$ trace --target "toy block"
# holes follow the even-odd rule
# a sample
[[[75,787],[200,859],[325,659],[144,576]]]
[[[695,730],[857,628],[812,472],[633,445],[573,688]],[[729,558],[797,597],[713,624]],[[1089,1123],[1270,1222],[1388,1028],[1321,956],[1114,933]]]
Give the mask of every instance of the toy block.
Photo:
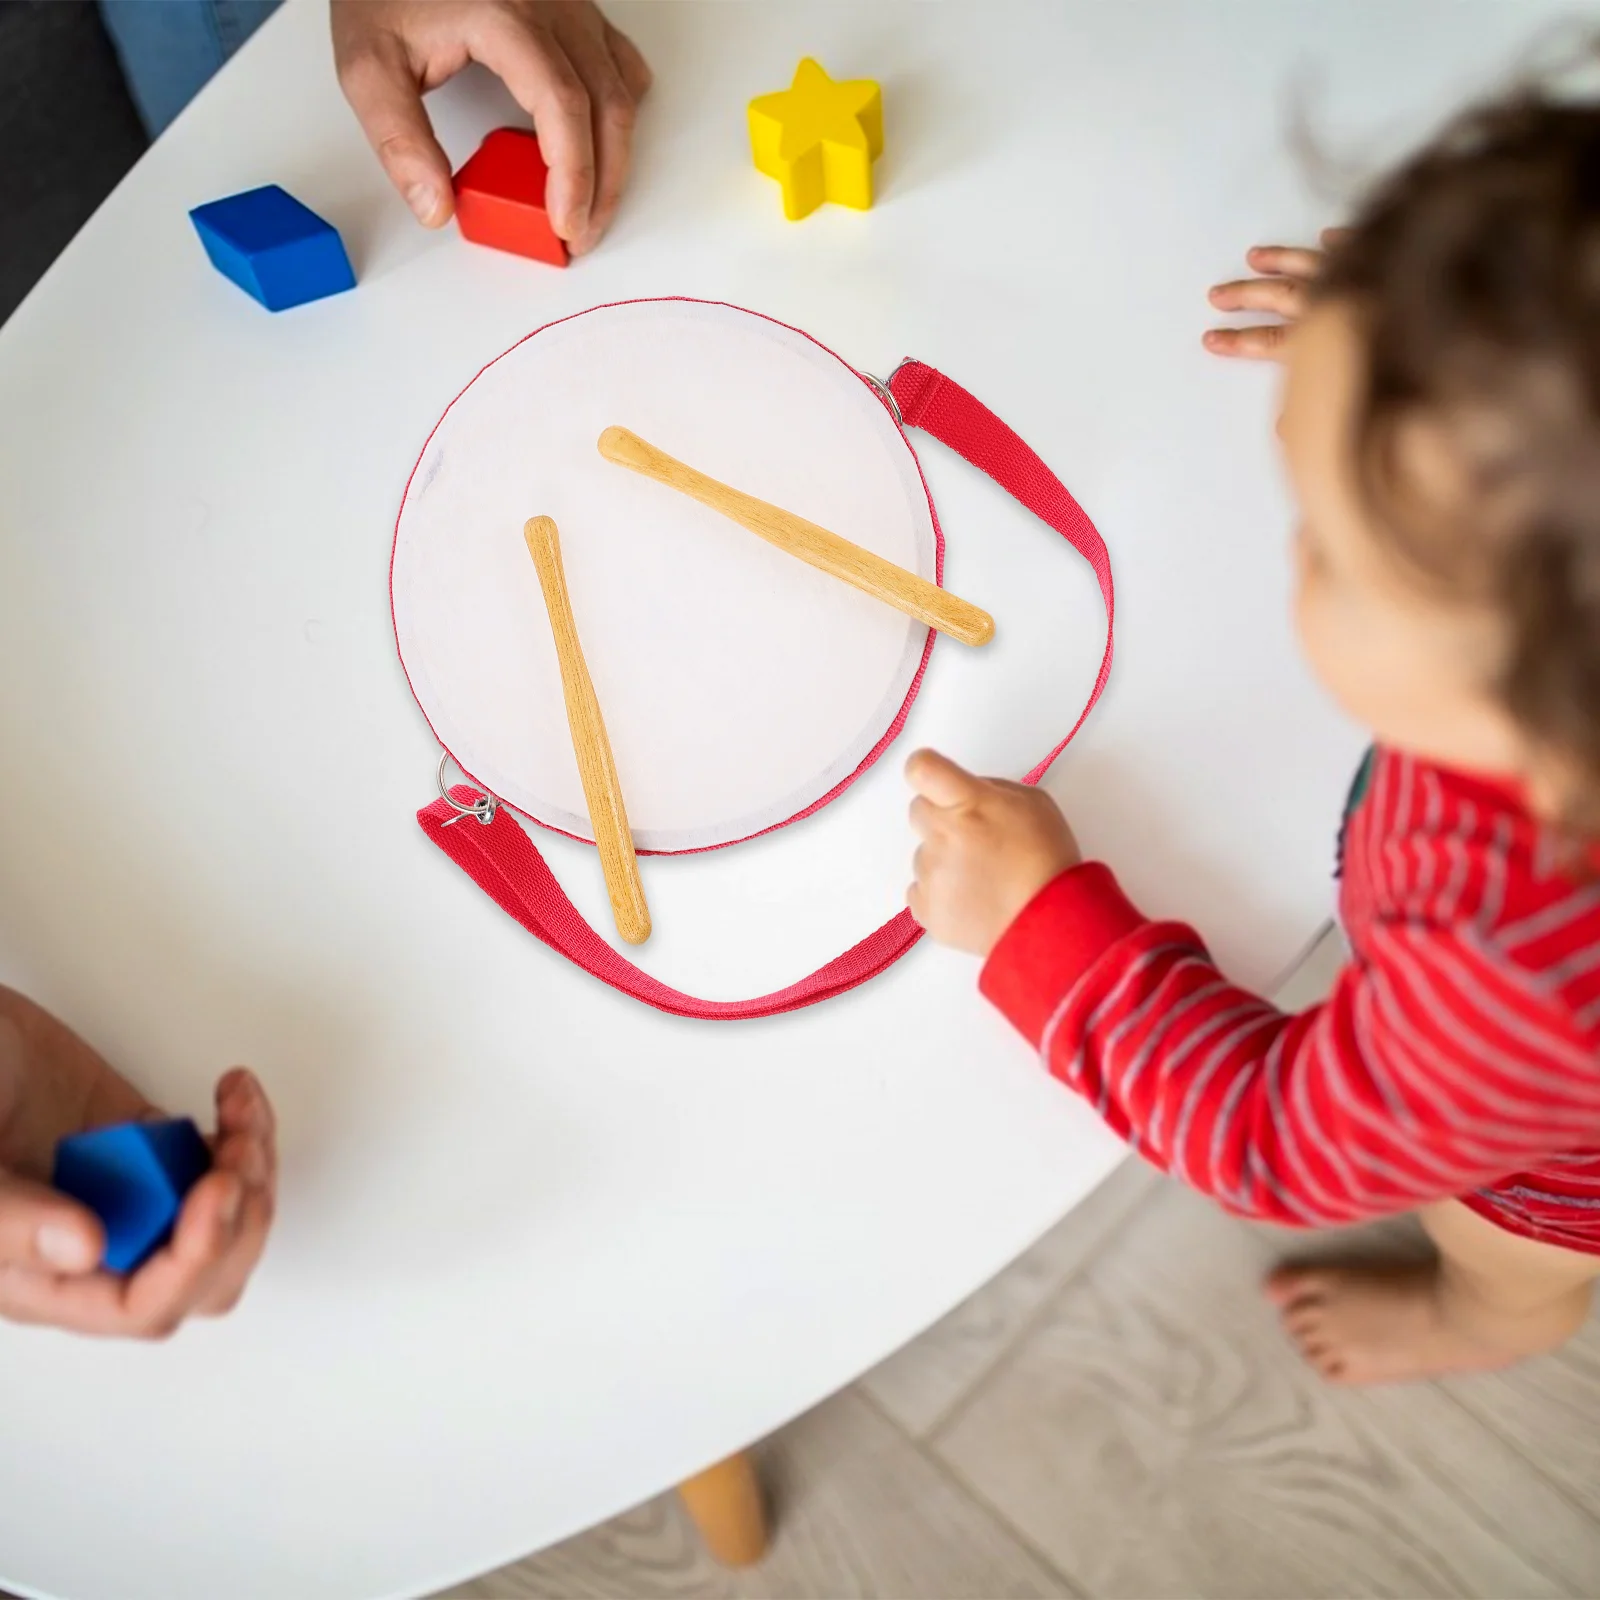
[[[871,80],[834,81],[816,61],[806,57],[797,67],[790,89],[757,97],[749,103],[748,117],[753,159],[758,170],[780,182],[786,218],[799,221],[826,200],[864,210],[873,204],[872,164],[883,148],[882,101],[879,85]]]
[[[457,222],[463,237],[473,242],[561,266],[568,265],[567,245],[553,230],[545,205],[548,172],[534,132],[510,127],[493,130],[453,178]]]
[[[170,1238],[185,1196],[211,1167],[210,1150],[195,1124],[188,1119],[120,1124],[61,1139],[57,1146],[52,1181],[54,1187],[89,1207],[104,1225],[107,1240],[102,1266],[115,1273],[127,1273],[136,1269]]]
[[[338,231],[277,185],[269,185],[194,208],[189,215],[215,268],[273,312],[354,288],[356,280]]]

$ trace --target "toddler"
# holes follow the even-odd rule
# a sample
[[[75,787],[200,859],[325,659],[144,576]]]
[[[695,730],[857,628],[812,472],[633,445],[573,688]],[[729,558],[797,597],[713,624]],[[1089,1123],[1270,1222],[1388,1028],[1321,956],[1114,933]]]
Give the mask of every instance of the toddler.
[[[930,751],[910,758],[918,849],[909,906],[932,937],[986,957],[980,987],[1042,1055],[1144,1157],[1243,1215],[1314,1228],[1416,1209],[1438,1253],[1418,1268],[1286,1266],[1266,1287],[1303,1356],[1328,1380],[1360,1384],[1500,1366],[1559,1345],[1582,1323],[1600,1266],[1600,196],[1600,109],[1527,94],[1467,113],[1375,190],[1349,229],[1324,237],[1325,252],[1259,249],[1248,258],[1261,277],[1213,289],[1215,307],[1281,313],[1284,327],[1214,330],[1205,342],[1219,354],[1282,355],[1286,376],[1278,429],[1301,518],[1294,543],[1297,634],[1319,680],[1375,740],[1350,796],[1341,844],[1341,915],[1353,954],[1325,1003],[1293,1016],[1228,983],[1190,927],[1143,916],[1104,863],[1084,861],[1061,811],[1040,791],[974,776]]]

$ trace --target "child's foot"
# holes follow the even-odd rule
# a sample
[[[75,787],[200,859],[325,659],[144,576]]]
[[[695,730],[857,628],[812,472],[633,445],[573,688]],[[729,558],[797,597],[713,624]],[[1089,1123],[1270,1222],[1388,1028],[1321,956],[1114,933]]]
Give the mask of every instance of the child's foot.
[[[1430,1378],[1449,1373],[1497,1369],[1562,1344],[1583,1317],[1563,1299],[1510,1323],[1442,1291],[1439,1265],[1431,1264],[1387,1264],[1362,1267],[1291,1265],[1276,1269],[1266,1281],[1265,1292],[1304,1359],[1326,1380],[1347,1386]]]

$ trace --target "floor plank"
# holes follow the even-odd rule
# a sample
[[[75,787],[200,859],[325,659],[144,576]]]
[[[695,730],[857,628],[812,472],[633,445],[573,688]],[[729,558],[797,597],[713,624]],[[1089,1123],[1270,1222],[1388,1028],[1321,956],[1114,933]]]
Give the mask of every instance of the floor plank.
[[[1066,1286],[1004,1366],[934,1435],[933,1445],[965,1479],[1081,1587],[1097,1596],[1486,1596],[1593,1595],[1600,1591],[1600,1522],[1507,1450],[1493,1433],[1437,1385],[1359,1392],[1324,1387],[1290,1356],[1256,1289],[1261,1273],[1281,1247],[1260,1232],[1228,1219],[1201,1196],[1168,1184],[1136,1213],[1115,1250],[1102,1252]]]
[[[1071,1597],[1072,1587],[960,1488],[860,1395],[846,1391],[783,1431],[761,1452],[762,1475],[775,1504],[777,1533],[771,1553],[757,1569],[728,1573],[708,1560],[674,1496],[665,1497],[562,1545],[455,1589],[437,1600],[705,1600],[842,1600],[939,1596],[939,1600]]]
[[[1159,1185],[1159,1176],[1143,1162],[1129,1158],[1081,1204],[1024,1255],[924,1335],[868,1374],[861,1385],[890,1417],[914,1436],[928,1433],[1001,1358],[1026,1329],[1036,1313]]]
[[[1552,1356],[1499,1373],[1451,1379],[1439,1387],[1515,1452],[1558,1485],[1579,1505],[1600,1518],[1600,1315],[1592,1314],[1587,1325],[1567,1347]],[[1600,1595],[1600,1569],[1597,1565],[1592,1592]]]

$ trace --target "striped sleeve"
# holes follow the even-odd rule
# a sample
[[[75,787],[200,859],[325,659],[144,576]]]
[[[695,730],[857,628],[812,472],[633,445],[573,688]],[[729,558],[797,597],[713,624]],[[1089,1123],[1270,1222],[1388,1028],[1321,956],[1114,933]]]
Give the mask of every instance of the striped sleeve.
[[[1148,1159],[1239,1213],[1305,1227],[1346,1223],[1466,1192],[1562,1151],[1592,1148],[1600,1121],[1600,1070],[1564,1012],[1537,983],[1468,928],[1397,920],[1371,929],[1360,961],[1347,966],[1326,1003],[1293,1016],[1226,981],[1190,927],[1142,918],[1104,866],[1091,864],[1063,874],[1036,897],[991,953],[981,981],[984,991],[1039,1050],[1049,1071],[1079,1092]]]

